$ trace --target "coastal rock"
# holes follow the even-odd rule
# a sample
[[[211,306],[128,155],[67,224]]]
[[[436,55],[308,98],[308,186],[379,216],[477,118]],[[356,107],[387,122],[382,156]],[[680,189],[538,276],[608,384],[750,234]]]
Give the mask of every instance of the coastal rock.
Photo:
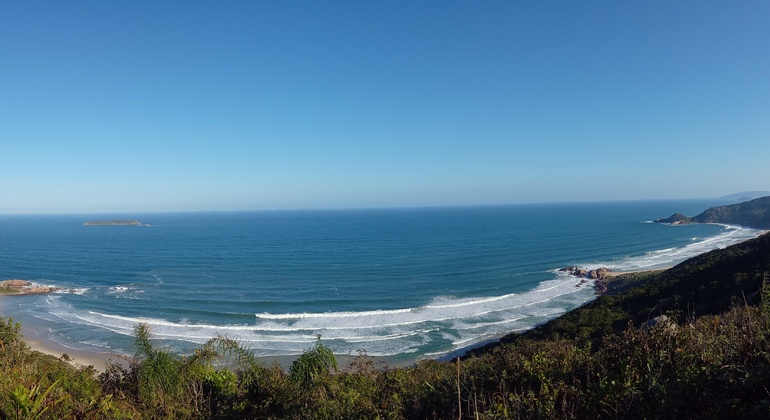
[[[667,218],[661,218],[653,220],[656,223],[668,223],[673,225],[677,225],[693,223],[693,218],[684,215],[680,213],[676,213]]]
[[[594,284],[594,287],[595,295],[599,296],[604,294],[607,293],[608,289],[606,279],[599,279],[601,280],[597,280]]]
[[[6,280],[2,282],[0,282],[0,286],[11,287],[22,287],[29,286],[32,284],[30,281],[14,279],[15,280]]]
[[[569,274],[570,274],[577,277],[586,277],[588,272],[588,270],[584,268],[582,268],[575,266],[577,267],[568,267],[564,269],[560,270],[561,271],[569,272]]]
[[[46,294],[56,292],[63,289],[57,287],[36,285],[30,281],[14,279],[10,280],[0,281],[0,294],[11,295],[21,295]]]
[[[608,267],[603,267],[589,270],[589,269],[576,266],[572,266],[559,269],[560,272],[566,272],[573,276],[581,278],[581,282],[576,285],[578,288],[588,280],[594,280],[594,289],[596,294],[600,295],[607,292],[608,288],[606,283],[608,275],[611,271]]]
[[[567,267],[557,270],[563,272],[567,272],[572,275],[577,277],[590,279],[594,280],[603,279],[610,273],[611,269],[604,267],[588,270],[590,269],[575,266],[573,267]]]

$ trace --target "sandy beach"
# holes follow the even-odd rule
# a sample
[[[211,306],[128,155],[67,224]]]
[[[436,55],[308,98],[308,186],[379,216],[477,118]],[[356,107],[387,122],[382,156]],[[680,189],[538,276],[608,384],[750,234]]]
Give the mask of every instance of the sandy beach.
[[[104,372],[108,363],[117,363],[128,367],[128,359],[122,355],[72,349],[57,343],[45,337],[41,337],[32,329],[27,327],[22,323],[21,335],[31,350],[63,360],[78,368],[92,366],[98,372]],[[0,282],[0,298],[33,294],[45,294],[53,292],[55,288],[40,286],[25,280],[5,280]],[[0,316],[4,316],[1,311]]]
[[[32,330],[22,325],[22,334],[24,340],[32,350],[61,359],[64,355],[68,356],[64,360],[77,368],[92,366],[98,372],[104,372],[108,363],[117,363],[128,369],[130,358],[119,354],[96,352],[72,349],[40,336]],[[284,356],[277,356],[257,357],[260,361],[269,366],[277,364],[287,371],[299,355],[288,355]],[[372,357],[376,368],[384,368],[405,367],[413,364],[417,361],[398,361],[388,357]],[[343,354],[336,356],[340,370],[346,369],[357,356]]]
[[[99,372],[104,372],[109,362],[117,363],[126,366],[128,365],[128,360],[120,355],[71,349],[45,338],[38,336],[33,330],[26,328],[22,324],[22,334],[24,340],[32,350],[64,360],[77,368],[91,366]],[[64,355],[68,356],[63,358]]]

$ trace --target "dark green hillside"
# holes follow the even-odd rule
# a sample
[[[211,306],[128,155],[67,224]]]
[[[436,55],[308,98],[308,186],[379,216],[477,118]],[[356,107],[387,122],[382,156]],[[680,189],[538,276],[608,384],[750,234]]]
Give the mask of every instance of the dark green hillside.
[[[770,229],[770,196],[768,196],[741,203],[725,206],[721,206],[708,209],[694,218],[694,221],[701,223],[720,223],[733,224],[762,229]]]
[[[710,223],[731,224],[738,225],[760,229],[770,229],[770,196],[768,196],[741,203],[723,206],[713,207],[694,217],[690,217],[677,213],[667,218],[656,219],[655,222],[664,223],[680,224],[691,223]]]
[[[604,335],[624,330],[629,322],[639,325],[653,318],[664,314],[681,322],[689,317],[720,313],[728,309],[735,302],[755,302],[765,274],[770,272],[770,234],[765,234],[757,238],[724,249],[716,250],[697,256],[659,274],[641,273],[621,276],[609,282],[609,293],[587,304],[524,334],[511,334],[500,341],[506,343],[524,339],[550,339],[563,338],[576,339],[582,343],[589,342],[596,346]],[[474,352],[478,354],[498,345],[492,344]],[[629,288],[626,283],[635,285]]]

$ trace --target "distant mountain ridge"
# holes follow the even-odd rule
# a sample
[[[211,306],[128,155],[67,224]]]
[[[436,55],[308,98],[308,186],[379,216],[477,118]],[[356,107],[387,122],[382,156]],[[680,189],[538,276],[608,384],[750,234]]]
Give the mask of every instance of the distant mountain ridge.
[[[738,225],[760,229],[770,229],[770,195],[745,202],[729,205],[713,207],[708,209],[695,217],[688,217],[678,212],[667,218],[656,219],[655,222],[660,223],[682,224],[695,223],[717,223]]]
[[[732,194],[718,198],[718,200],[734,202],[743,202],[767,196],[770,196],[770,191],[744,191],[738,193]]]

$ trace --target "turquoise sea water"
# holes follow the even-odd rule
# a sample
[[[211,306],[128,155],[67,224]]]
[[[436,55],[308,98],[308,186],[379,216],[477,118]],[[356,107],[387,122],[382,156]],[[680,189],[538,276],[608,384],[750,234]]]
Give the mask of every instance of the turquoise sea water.
[[[556,271],[563,266],[609,266],[618,271],[669,266],[708,250],[719,248],[756,236],[759,230],[715,225],[668,226],[649,222],[676,212],[694,215],[719,202],[707,201],[654,201],[642,202],[593,203],[411,209],[158,214],[82,216],[0,216],[0,279],[20,278],[68,290],[45,296],[0,297],[0,312],[14,317],[47,338],[74,349],[130,353],[130,337],[136,323],[147,322],[161,342],[182,353],[218,334],[237,339],[262,356],[300,354],[319,338],[339,354],[365,352],[405,360],[437,356],[473,345],[500,334],[530,328],[594,298],[591,285],[577,286],[577,279]],[[89,219],[136,218],[150,227],[108,226],[82,226]]]

